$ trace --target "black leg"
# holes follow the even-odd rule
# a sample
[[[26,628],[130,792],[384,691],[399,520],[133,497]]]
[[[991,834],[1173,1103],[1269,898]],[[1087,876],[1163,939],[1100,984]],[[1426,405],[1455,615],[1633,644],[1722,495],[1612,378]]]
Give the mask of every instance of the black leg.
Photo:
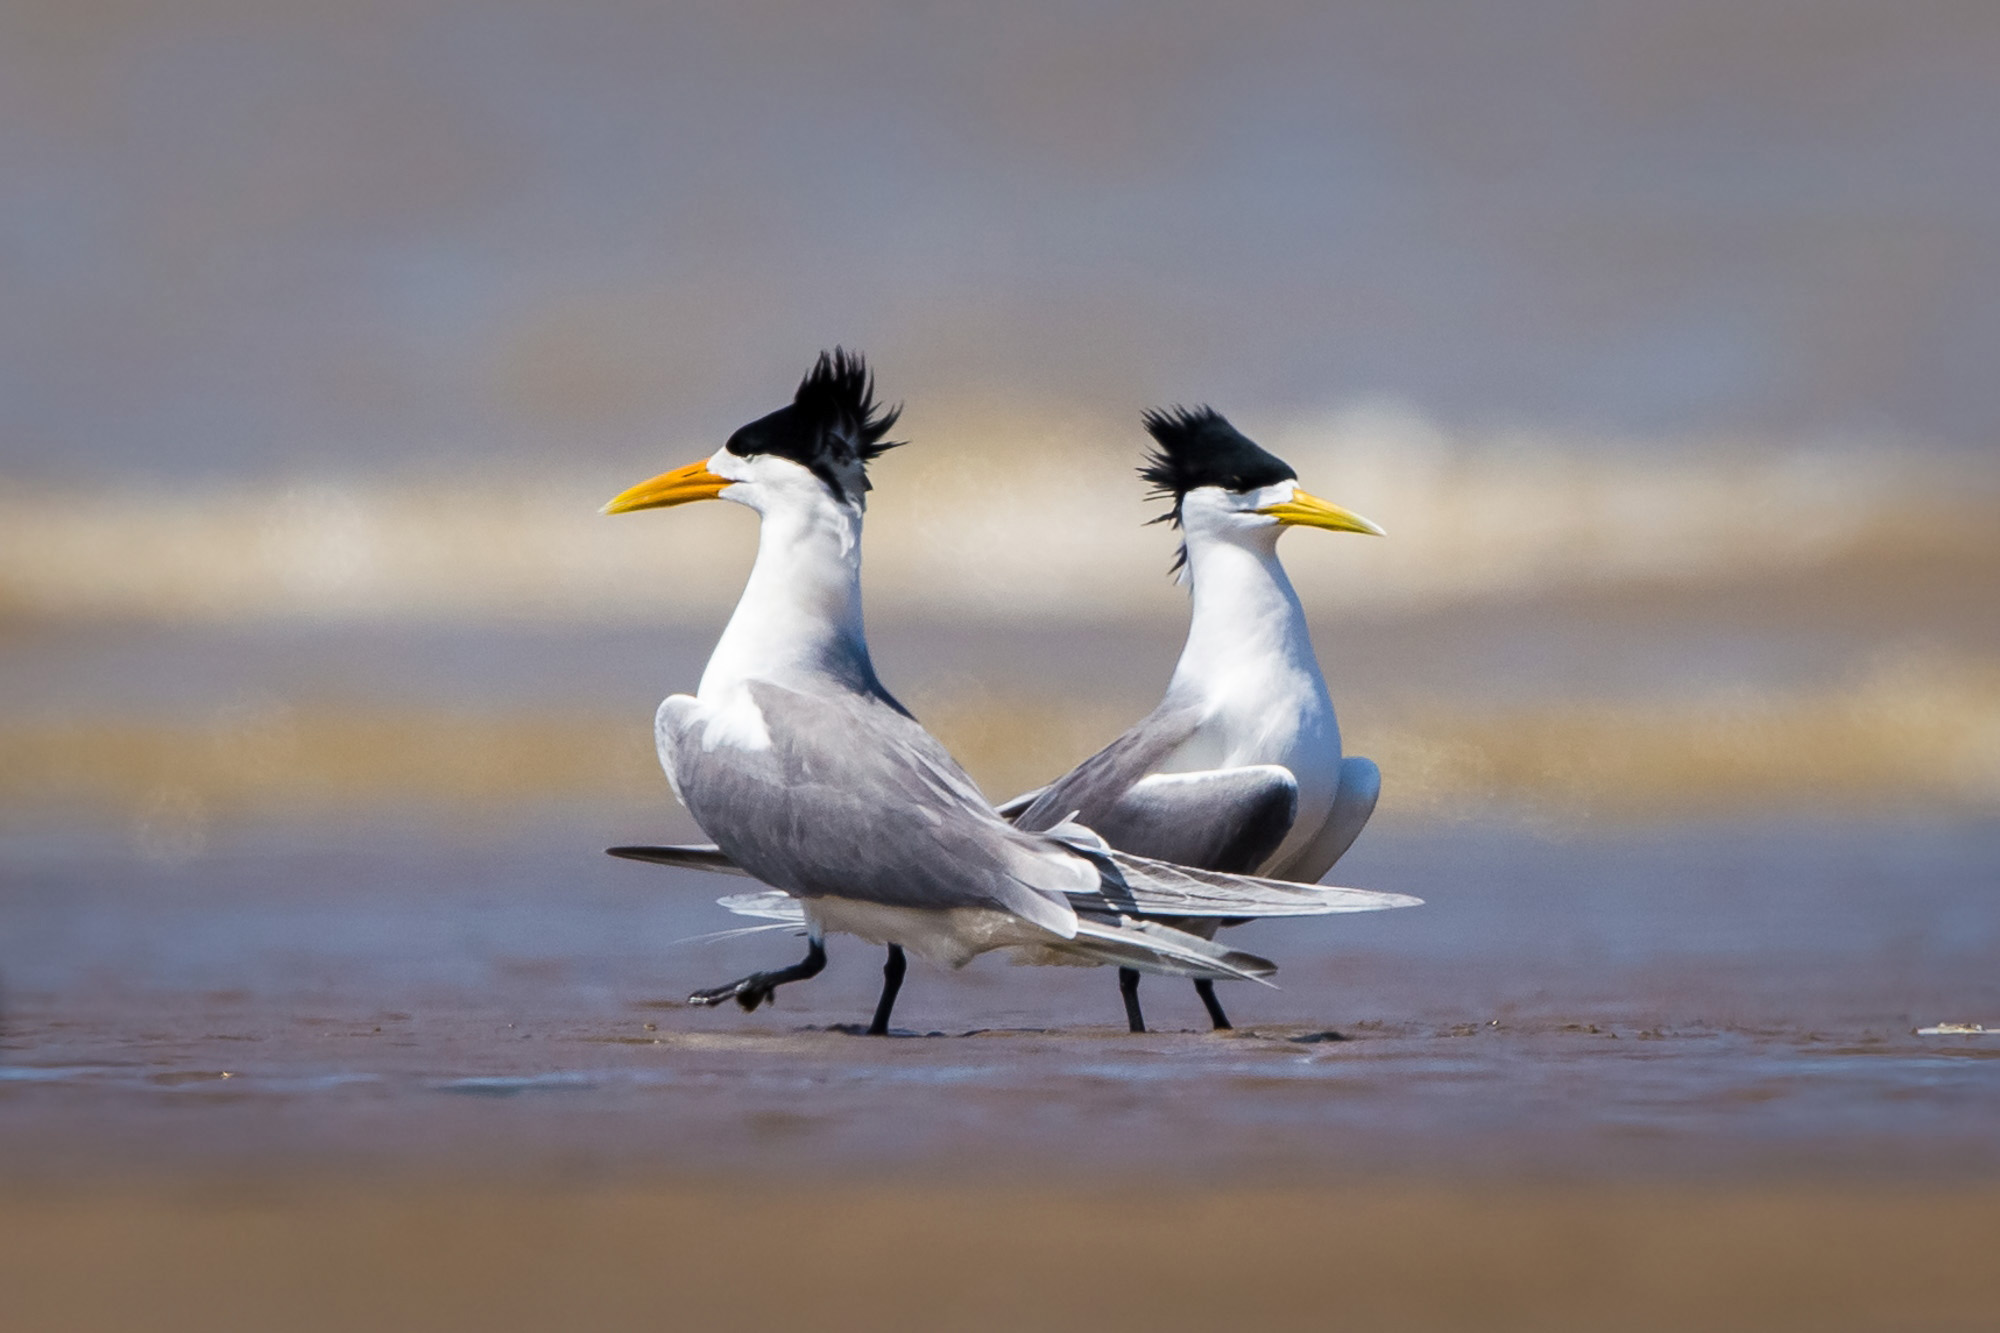
[[[1214,1031],[1232,1030],[1232,1025],[1214,993],[1214,985],[1211,979],[1204,978],[1194,981],[1196,990],[1207,1010],[1212,1022]]]
[[[754,973],[735,982],[690,994],[688,1003],[699,1006],[715,1006],[733,998],[745,1011],[753,1011],[771,997],[779,985],[815,977],[825,966],[826,957],[822,942],[811,939],[806,958],[793,966],[772,971]]]
[[[1140,974],[1137,970],[1122,967],[1119,971],[1119,984],[1126,1011],[1130,1032],[1143,1034],[1146,1030],[1138,998]]]
[[[884,984],[875,1014],[868,1031],[868,1035],[888,1035],[890,1016],[906,972],[906,961],[903,949],[898,945],[890,944],[884,966]]]

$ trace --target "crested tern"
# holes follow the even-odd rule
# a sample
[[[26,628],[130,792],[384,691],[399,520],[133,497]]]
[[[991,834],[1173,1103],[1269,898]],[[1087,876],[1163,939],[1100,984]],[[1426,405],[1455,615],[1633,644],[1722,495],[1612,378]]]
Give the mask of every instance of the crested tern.
[[[627,489],[603,507],[611,515],[721,498],[745,505],[761,516],[758,550],[747,584],[693,695],[670,695],[655,715],[656,748],[671,787],[715,845],[700,849],[613,848],[613,854],[682,865],[682,851],[701,851],[799,901],[809,942],[805,960],[691,994],[692,1004],[758,1007],[782,985],[814,976],[825,966],[824,936],[843,931],[888,947],[884,989],[869,1031],[885,1034],[905,968],[904,949],[953,968],[982,952],[1005,948],[1043,961],[1061,957],[1169,975],[1262,980],[1276,965],[1149,919],[1309,914],[1410,904],[1414,899],[1319,889],[1171,865],[1112,850],[1091,829],[1059,818],[1027,831],[1004,820],[952,758],[885,689],[875,674],[863,630],[859,576],[868,464],[883,452],[898,411],[877,409],[871,377],[860,356],[823,353],[789,404],[737,430],[715,454]]]
[[[1122,850],[1190,866],[1309,883],[1318,881],[1353,843],[1374,809],[1380,789],[1380,769],[1366,758],[1344,757],[1333,703],[1314,652],[1303,608],[1276,552],[1280,536],[1291,527],[1383,535],[1380,526],[1301,490],[1293,468],[1240,433],[1217,410],[1205,407],[1148,411],[1142,421],[1155,444],[1140,474],[1172,507],[1158,519],[1179,528],[1183,540],[1173,568],[1190,590],[1191,616],[1185,645],[1160,705],[1133,727],[1057,781],[1002,807],[1025,830],[1076,819]],[[1121,968],[1120,984],[1131,1031],[1144,1031],[1136,971]],[[1208,979],[1194,982],[1216,1030],[1231,1026]],[[1177,923],[1210,936],[1220,921]]]

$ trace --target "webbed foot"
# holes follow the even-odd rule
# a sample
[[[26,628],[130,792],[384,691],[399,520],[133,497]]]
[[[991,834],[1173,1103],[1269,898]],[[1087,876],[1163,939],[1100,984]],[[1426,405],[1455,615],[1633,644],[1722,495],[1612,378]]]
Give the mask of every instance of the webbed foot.
[[[817,975],[825,966],[824,946],[817,940],[810,940],[808,956],[799,963],[789,967],[765,972],[758,972],[724,985],[694,992],[688,998],[688,1004],[703,1007],[712,1007],[733,999],[747,1012],[753,1011],[772,998],[778,986]]]

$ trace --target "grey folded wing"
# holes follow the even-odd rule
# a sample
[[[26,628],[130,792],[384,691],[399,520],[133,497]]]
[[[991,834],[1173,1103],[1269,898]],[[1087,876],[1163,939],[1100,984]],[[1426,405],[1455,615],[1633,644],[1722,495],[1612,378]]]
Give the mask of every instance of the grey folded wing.
[[[1161,772],[1160,767],[1195,733],[1200,719],[1197,710],[1169,700],[1103,749],[1045,788],[1015,820],[1019,827],[1044,831],[1070,819],[1094,830],[1112,845],[1164,862],[1246,873],[1262,865],[1284,842],[1297,815],[1297,781],[1290,771],[1278,765],[1257,765],[1187,772]]]
[[[1292,772],[1279,765],[1255,765],[1228,769],[1144,775],[1094,811],[1079,812],[1078,819],[1115,847],[1159,861],[1217,871],[1248,873],[1260,867],[1283,843],[1296,818],[1298,787]]]
[[[889,700],[847,691],[810,692],[765,681],[750,681],[733,717],[676,695],[659,712],[659,744],[671,754],[682,802],[729,861],[753,877],[802,898],[841,897],[922,911],[984,906],[1006,911],[1067,937],[1075,921],[1062,892],[1090,886],[1097,877],[1085,863],[998,818],[976,786],[936,740]],[[695,859],[713,870],[727,868],[714,855],[637,853],[681,865]],[[747,713],[756,730],[748,741],[716,733],[719,718],[742,728]]]
[[[1015,820],[1018,827],[1042,831],[1073,817],[1092,828],[1140,781],[1157,771],[1163,761],[1195,733],[1200,719],[1196,710],[1168,701],[1102,749],[1041,790]]]

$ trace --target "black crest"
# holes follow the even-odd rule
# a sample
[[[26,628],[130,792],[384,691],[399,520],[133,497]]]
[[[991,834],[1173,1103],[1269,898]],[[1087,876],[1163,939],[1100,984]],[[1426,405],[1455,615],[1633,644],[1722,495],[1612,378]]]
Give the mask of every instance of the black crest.
[[[1293,468],[1238,432],[1218,411],[1204,405],[1194,408],[1149,409],[1141,420],[1156,444],[1139,471],[1141,477],[1153,486],[1148,498],[1171,499],[1172,509],[1152,521],[1181,525],[1183,499],[1189,491],[1208,485],[1242,493],[1296,478]],[[1186,542],[1181,543],[1171,569],[1177,575],[1187,564]]]
[[[867,463],[899,443],[883,440],[900,415],[900,407],[881,409],[875,402],[873,377],[861,355],[836,347],[831,353],[823,352],[800,384],[791,404],[738,429],[724,447],[740,456],[771,454],[789,459],[813,471],[841,500],[856,501],[849,484],[857,476],[859,491],[870,489],[865,470]]]
[[[1180,522],[1182,500],[1188,491],[1208,485],[1242,493],[1296,478],[1293,468],[1240,433],[1218,412],[1206,405],[1195,408],[1154,409],[1144,413],[1143,422],[1156,445],[1139,474],[1153,486],[1152,497],[1172,499],[1173,508],[1158,521]]]

